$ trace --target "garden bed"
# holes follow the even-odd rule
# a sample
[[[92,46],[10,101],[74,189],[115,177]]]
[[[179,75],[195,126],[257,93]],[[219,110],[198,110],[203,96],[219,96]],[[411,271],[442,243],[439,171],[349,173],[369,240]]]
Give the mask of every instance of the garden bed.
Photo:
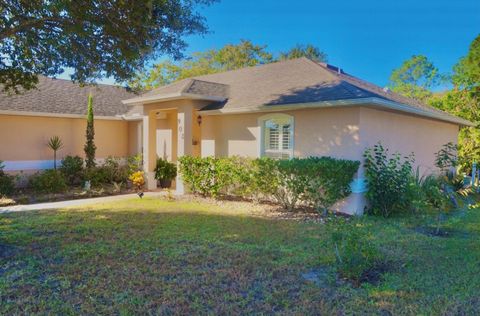
[[[119,188],[113,185],[102,185],[101,187],[93,188],[90,190],[85,190],[81,187],[75,187],[69,188],[69,190],[63,193],[38,193],[30,189],[24,189],[20,190],[10,197],[6,198],[0,198],[0,207],[16,205],[22,205],[49,202],[63,201],[88,198],[98,197],[119,195],[133,193],[136,191],[131,188]]]

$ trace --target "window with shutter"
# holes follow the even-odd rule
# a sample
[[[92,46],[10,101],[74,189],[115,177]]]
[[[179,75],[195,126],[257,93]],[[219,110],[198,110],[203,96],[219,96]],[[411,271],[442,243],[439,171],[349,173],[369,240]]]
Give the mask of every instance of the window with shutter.
[[[293,117],[285,114],[272,114],[261,118],[262,136],[263,134],[262,145],[262,155],[265,156],[277,159],[288,159],[293,157]]]

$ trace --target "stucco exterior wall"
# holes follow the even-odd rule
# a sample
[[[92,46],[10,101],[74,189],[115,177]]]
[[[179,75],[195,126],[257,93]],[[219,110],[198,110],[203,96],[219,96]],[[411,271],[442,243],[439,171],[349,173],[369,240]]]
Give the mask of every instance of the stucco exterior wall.
[[[52,151],[47,147],[47,143],[50,137],[54,136],[58,136],[62,139],[64,146],[58,153],[58,160],[67,155],[75,155],[84,156],[83,147],[85,143],[85,138],[86,120],[73,118],[55,118],[45,117],[23,116],[0,115],[0,160],[9,161],[28,161],[51,160],[53,159]],[[113,120],[105,120],[97,119],[95,122],[95,143],[97,147],[96,158],[105,158],[108,156],[124,157],[128,155],[129,130],[127,121]]]
[[[352,159],[361,159],[359,128],[360,108],[328,108],[326,109],[313,109],[281,112],[294,117],[294,153],[296,157],[319,156],[327,155],[339,158]],[[255,113],[247,114],[212,116],[206,116],[202,125],[202,141],[213,147],[210,142],[214,141],[214,149],[209,151],[210,155],[214,151],[216,156],[237,156],[260,157],[260,132],[259,119],[269,114],[267,113]]]
[[[367,108],[361,108],[360,113],[360,147],[363,149],[372,146],[380,141],[392,153],[397,151],[403,155],[407,155],[413,152],[415,156],[415,167],[419,166],[421,173],[433,173],[438,171],[435,167],[435,153],[439,151],[445,143],[451,142],[456,144],[458,140],[459,127],[454,124],[417,117],[398,113],[383,111],[377,109]]]

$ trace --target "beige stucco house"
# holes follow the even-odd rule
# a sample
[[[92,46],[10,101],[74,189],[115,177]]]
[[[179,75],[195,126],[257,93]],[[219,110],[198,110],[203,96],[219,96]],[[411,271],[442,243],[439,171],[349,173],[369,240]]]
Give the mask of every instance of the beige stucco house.
[[[110,155],[121,157],[143,152],[148,189],[156,188],[153,172],[157,156],[173,161],[183,155],[208,156],[245,156],[254,157],[267,156],[281,158],[316,156],[328,156],[361,161],[364,149],[380,141],[392,151],[415,153],[416,163],[423,172],[435,172],[434,155],[445,143],[457,141],[458,129],[471,123],[369,83],[347,74],[338,68],[303,58],[186,79],[136,96],[123,88],[103,85],[81,88],[68,81],[42,78],[37,89],[20,95],[1,97],[0,110],[0,160],[4,160],[9,171],[45,169],[52,166],[51,154],[45,144],[49,137],[58,134],[66,144],[60,155],[83,155],[86,97],[89,92],[93,93],[94,99],[97,156],[101,159]],[[349,214],[363,212],[365,186],[361,167],[352,184],[352,195],[334,207]],[[176,190],[181,194],[184,190],[181,178],[176,180]]]

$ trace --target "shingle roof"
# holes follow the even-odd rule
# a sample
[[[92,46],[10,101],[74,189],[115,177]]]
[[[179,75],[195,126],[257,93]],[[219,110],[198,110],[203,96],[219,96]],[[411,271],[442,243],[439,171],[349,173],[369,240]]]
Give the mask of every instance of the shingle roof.
[[[265,108],[278,106],[306,104],[310,103],[370,99],[389,101],[402,105],[397,110],[448,121],[463,125],[472,125],[472,123],[439,110],[412,99],[407,98],[345,73],[336,67],[328,64],[315,62],[307,58],[296,59],[201,76],[185,79],[172,84],[155,89],[141,96],[137,100],[147,96],[150,100],[156,96],[162,98],[169,94],[193,93],[198,95],[222,97],[223,102],[215,102],[201,109],[203,110],[240,111],[244,112],[253,111],[259,108]]]
[[[87,95],[92,92],[93,98],[94,112],[96,116],[112,116],[124,114],[128,111],[129,107],[120,101],[136,96],[131,92],[127,91],[125,88],[117,86],[100,84],[95,86],[86,86],[82,87],[68,80],[58,79],[54,79],[41,76],[36,89],[30,90],[18,95],[5,95],[0,96],[0,111],[16,111],[64,114],[85,115],[87,106]]]
[[[315,102],[370,98],[378,98],[399,103],[426,112],[449,121],[462,122],[469,125],[469,122],[412,99],[405,97],[345,73],[334,66],[323,63],[317,63],[306,57],[254,67],[250,67],[226,72],[206,75],[192,78],[194,79],[226,84],[230,85],[230,93],[226,102],[210,104],[202,110],[220,109],[242,109],[255,108],[261,106],[270,106],[307,103]]]
[[[197,79],[193,78],[189,78],[174,82],[174,83],[156,88],[143,94],[141,97],[147,97],[159,95],[179,94],[184,93],[201,95],[215,97],[223,98],[227,98],[229,93],[229,86],[218,82],[211,82]]]

